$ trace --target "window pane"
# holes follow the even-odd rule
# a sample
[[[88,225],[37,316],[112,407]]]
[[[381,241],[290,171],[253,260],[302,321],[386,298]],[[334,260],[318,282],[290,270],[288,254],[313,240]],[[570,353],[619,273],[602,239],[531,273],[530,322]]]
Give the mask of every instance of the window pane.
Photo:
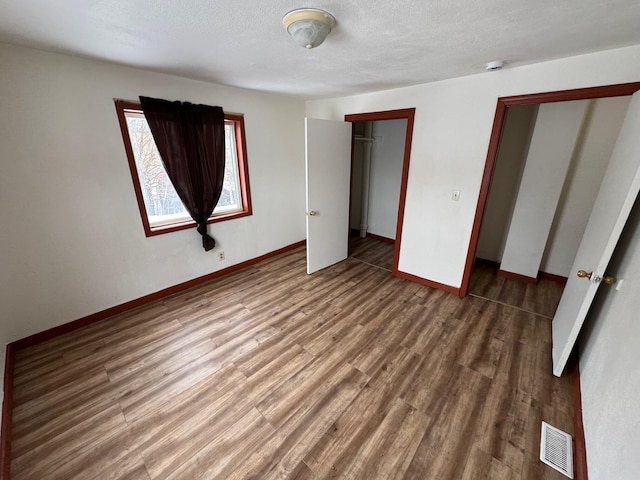
[[[146,211],[151,224],[157,224],[161,217],[169,215],[176,217],[174,221],[190,217],[189,216],[171,183],[164,168],[147,122],[142,114],[132,113],[126,113],[126,119],[137,170],[140,181]]]
[[[242,209],[242,199],[239,197],[241,192],[239,179],[235,129],[233,122],[225,122],[225,143],[226,147],[225,156],[225,171],[222,192],[215,211],[224,210],[222,211]]]
[[[182,221],[191,219],[189,215],[177,194],[166,173],[149,127],[143,114],[138,112],[126,111],[125,115],[135,161],[146,210],[150,225],[155,226]],[[239,178],[234,126],[232,122],[225,122],[225,142],[226,146],[225,165],[225,173],[222,193],[218,204],[214,210],[214,214],[242,210],[242,202]]]

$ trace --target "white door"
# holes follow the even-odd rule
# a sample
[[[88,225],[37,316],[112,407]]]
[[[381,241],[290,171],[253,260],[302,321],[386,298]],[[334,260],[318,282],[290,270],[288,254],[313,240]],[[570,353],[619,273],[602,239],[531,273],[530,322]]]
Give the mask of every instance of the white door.
[[[345,122],[305,118],[306,169],[306,207],[307,273],[310,274],[347,258],[348,252],[350,175],[352,124]]]
[[[628,111],[603,180],[583,237],[575,257],[572,269],[552,324],[553,342],[553,373],[557,376],[561,375],[577,338],[583,323],[622,231],[640,189],[640,92],[633,95]],[[590,278],[581,278],[576,275],[581,270],[591,274]]]

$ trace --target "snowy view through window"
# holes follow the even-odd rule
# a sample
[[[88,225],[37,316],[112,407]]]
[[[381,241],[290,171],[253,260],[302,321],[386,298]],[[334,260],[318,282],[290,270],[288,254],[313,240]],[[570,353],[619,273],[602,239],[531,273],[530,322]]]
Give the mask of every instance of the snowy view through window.
[[[150,225],[154,226],[191,219],[169,179],[164,167],[147,122],[143,114],[129,111],[125,114],[132,148],[145,206]],[[225,168],[223,188],[219,201],[215,209],[214,214],[238,211],[242,209],[242,200],[239,179],[235,132],[233,122],[225,122]]]

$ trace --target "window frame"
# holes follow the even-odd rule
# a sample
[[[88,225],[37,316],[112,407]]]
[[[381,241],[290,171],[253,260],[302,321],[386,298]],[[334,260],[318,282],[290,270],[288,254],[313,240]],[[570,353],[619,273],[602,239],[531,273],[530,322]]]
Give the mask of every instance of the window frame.
[[[129,111],[142,113],[141,104],[137,101],[114,99],[116,109],[133,185],[146,238],[158,235],[193,228],[197,225],[192,219],[173,222],[154,226],[150,224],[145,205],[140,180],[138,174],[125,114]],[[207,224],[216,223],[252,215],[252,208],[250,190],[248,164],[246,149],[244,118],[243,114],[224,112],[225,122],[233,122],[235,136],[240,190],[242,201],[242,210],[213,214],[208,219]]]

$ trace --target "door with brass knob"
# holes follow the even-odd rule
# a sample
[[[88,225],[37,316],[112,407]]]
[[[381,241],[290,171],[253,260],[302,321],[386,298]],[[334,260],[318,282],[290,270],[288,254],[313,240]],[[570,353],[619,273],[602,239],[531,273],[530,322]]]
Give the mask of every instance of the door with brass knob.
[[[632,97],[626,112],[626,116],[603,178],[579,247],[576,253],[573,265],[552,323],[552,344],[553,373],[557,376],[561,375],[569,358],[598,289],[603,284],[611,284],[616,281],[614,277],[604,275],[633,205],[640,191],[640,134],[640,93],[635,93]]]
[[[313,273],[347,258],[348,253],[349,211],[352,124],[348,122],[309,118],[305,120],[305,159],[306,195],[305,212],[307,241],[306,245],[307,261],[307,273]]]

